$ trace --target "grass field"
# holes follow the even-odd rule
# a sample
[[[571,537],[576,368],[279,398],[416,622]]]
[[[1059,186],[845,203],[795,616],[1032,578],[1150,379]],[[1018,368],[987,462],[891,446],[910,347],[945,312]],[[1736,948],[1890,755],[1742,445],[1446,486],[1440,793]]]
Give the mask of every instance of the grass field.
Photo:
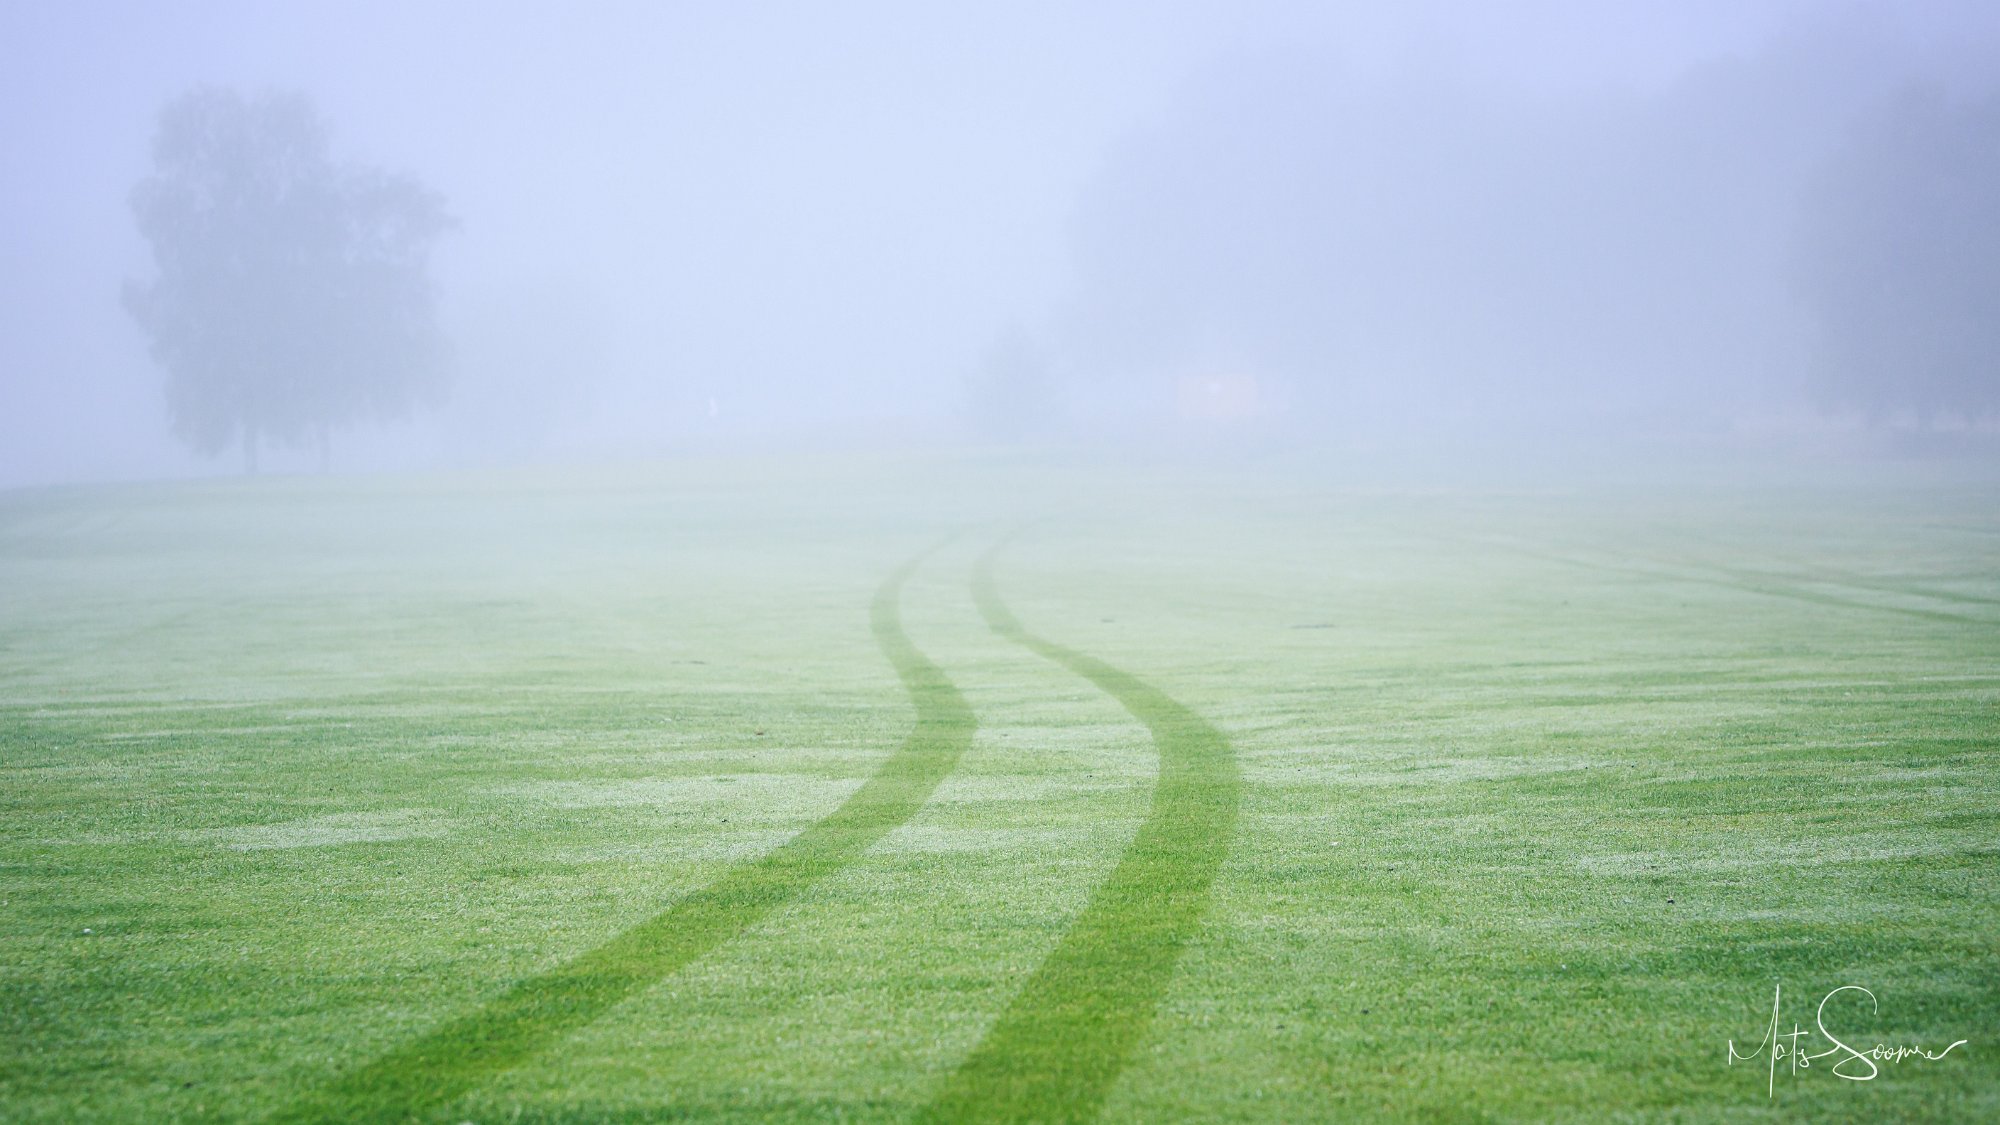
[[[612,474],[238,481],[0,493],[0,1120],[24,1121],[1244,1120],[2000,1120],[2000,487],[1960,484],[1392,490],[1255,473],[853,458],[837,461],[703,461]],[[1778,987],[1784,1035],[1840,986],[1825,1018],[1850,1046],[1965,1043],[1937,1061],[1773,1067],[1766,1036]]]

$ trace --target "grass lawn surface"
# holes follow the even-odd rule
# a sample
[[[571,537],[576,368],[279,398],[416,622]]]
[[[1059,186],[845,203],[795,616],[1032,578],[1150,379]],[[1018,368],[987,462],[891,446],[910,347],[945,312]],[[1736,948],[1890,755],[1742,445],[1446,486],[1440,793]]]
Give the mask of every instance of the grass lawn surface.
[[[2000,1120],[2000,487],[1952,483],[1385,489],[1250,470],[1160,471],[944,457],[693,461],[625,471],[378,478],[281,478],[0,492],[0,1119],[11,1121],[609,1121]],[[1839,1051],[1817,1023],[1854,1050],[1919,1045],[1945,1057],[1878,1061]]]

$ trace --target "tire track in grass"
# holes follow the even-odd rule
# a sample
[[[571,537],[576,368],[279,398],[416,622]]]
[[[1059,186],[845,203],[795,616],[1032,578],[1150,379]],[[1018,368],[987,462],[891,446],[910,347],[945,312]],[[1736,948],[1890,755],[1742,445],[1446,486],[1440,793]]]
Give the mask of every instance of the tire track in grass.
[[[1150,812],[1106,881],[1098,887],[1070,929],[944,1086],[925,1114],[928,1121],[1083,1121],[1095,1118],[1111,1085],[1149,1028],[1182,951],[1210,903],[1210,890],[1232,839],[1240,801],[1241,775],[1226,736],[1198,715],[1146,682],[1097,658],[1027,632],[1001,599],[991,571],[998,545],[976,564],[971,592],[992,631],[1083,677],[1111,696],[1148,728],[1160,757]]]
[[[871,632],[916,707],[916,725],[898,749],[839,808],[764,856],[729,869],[715,881],[609,941],[549,971],[519,981],[488,1003],[336,1079],[278,1113],[276,1121],[400,1121],[415,1118],[460,1096],[485,1079],[518,1065],[629,997],[727,942],[821,880],[851,864],[865,849],[908,820],[950,772],[972,740],[977,720],[955,685],[909,639],[901,626],[900,595],[903,583],[929,551],[898,568],[880,587],[871,606]]]

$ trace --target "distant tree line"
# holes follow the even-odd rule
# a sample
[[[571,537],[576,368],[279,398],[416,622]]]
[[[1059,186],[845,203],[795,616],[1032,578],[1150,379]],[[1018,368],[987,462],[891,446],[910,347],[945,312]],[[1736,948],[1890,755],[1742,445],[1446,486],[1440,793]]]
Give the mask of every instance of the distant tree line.
[[[2000,97],[2000,80],[1962,76],[1953,90],[1924,87],[1925,68],[1888,61],[1865,29],[1837,27],[1778,37],[1763,54],[1713,61],[1656,90],[1625,88],[1581,94],[1467,85],[1450,67],[1358,80],[1310,48],[1214,69],[1187,85],[1164,113],[1115,148],[1085,192],[1074,226],[1075,297],[1061,315],[1064,367],[1107,380],[1154,382],[1243,370],[1284,385],[1302,425],[1366,415],[1424,417],[1455,407],[1469,425],[1516,426],[1564,414],[1577,426],[1684,411],[1690,425],[1717,426],[1739,407],[1803,388],[1827,408],[1927,424],[2000,415]]]
[[[1857,408],[1876,418],[1907,411],[1923,424],[1948,413],[1976,419],[2000,413],[2000,99],[1958,101],[1935,89],[1910,87],[1861,120],[1819,169],[1807,188],[1794,263],[1797,284],[1813,316],[1813,381],[1826,403]]]

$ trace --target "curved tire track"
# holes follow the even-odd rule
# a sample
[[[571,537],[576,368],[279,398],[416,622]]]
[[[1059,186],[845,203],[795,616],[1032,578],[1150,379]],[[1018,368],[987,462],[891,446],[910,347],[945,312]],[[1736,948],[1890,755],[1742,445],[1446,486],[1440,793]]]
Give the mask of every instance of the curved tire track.
[[[943,1088],[925,1115],[931,1121],[1081,1121],[1095,1118],[1112,1083],[1149,1027],[1178,959],[1210,902],[1210,888],[1230,847],[1238,812],[1242,780],[1229,743],[1219,730],[1158,689],[1104,661],[1029,633],[1001,600],[991,572],[998,545],[977,563],[971,590],[992,631],[1089,680],[1146,725],[1159,752],[1159,769],[1149,814],[1107,880],[1099,886],[1074,924]]]
[[[911,817],[955,765],[971,741],[977,721],[955,685],[908,638],[901,625],[900,594],[903,583],[929,551],[894,571],[879,588],[871,607],[871,631],[916,707],[916,724],[901,746],[839,808],[764,856],[729,869],[719,879],[609,941],[547,972],[519,981],[490,1002],[339,1078],[277,1114],[277,1121],[403,1121],[451,1101],[492,1075],[517,1066],[565,1035],[592,1022],[618,1003],[730,940],[819,881],[851,864],[865,849]]]

